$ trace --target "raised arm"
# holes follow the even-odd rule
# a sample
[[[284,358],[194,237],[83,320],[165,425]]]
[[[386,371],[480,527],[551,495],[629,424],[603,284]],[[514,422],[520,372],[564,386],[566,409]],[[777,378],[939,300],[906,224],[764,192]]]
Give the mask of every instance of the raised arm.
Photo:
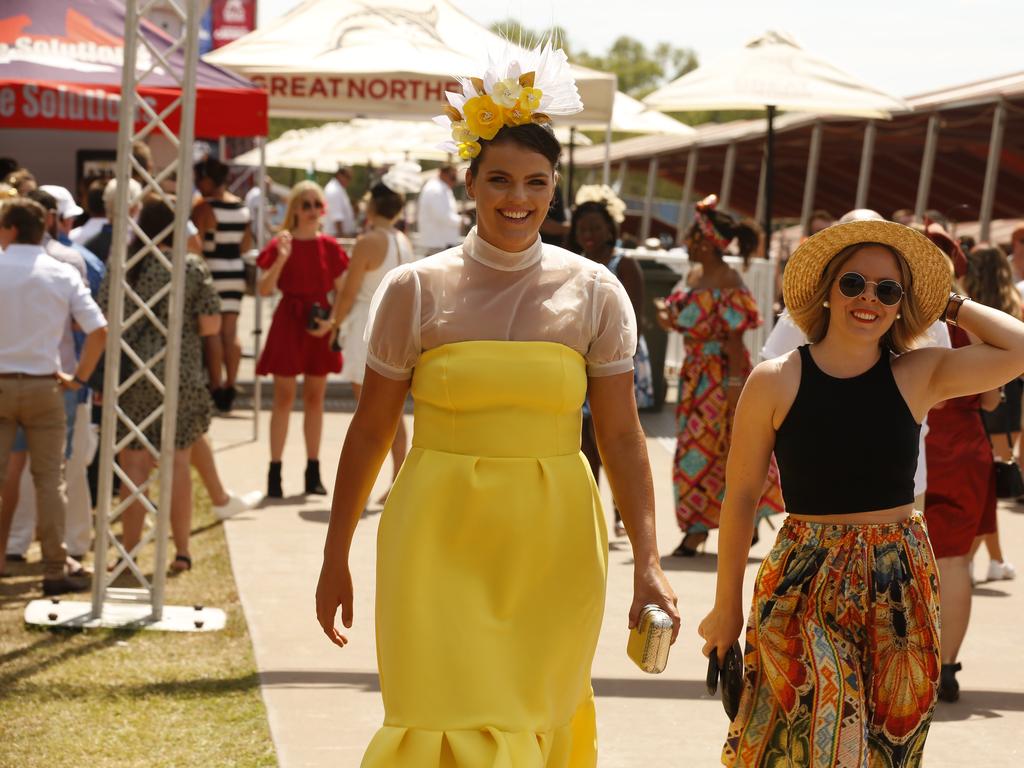
[[[701,623],[698,632],[705,641],[703,652],[707,657],[716,648],[721,659],[740,635],[744,624],[743,590],[744,574],[751,543],[755,510],[763,491],[775,442],[775,426],[773,422],[776,398],[774,393],[782,386],[782,363],[776,360],[762,363],[755,368],[748,378],[737,405],[726,473],[726,492],[721,511],[715,606]]]
[[[353,586],[348,562],[353,535],[383,461],[389,451],[402,415],[409,382],[389,379],[367,367],[362,393],[347,433],[337,471],[329,525],[324,550],[324,559],[316,591],[316,617],[329,639],[341,648],[348,642],[335,625],[337,609],[341,606],[343,626],[351,628],[353,620]]]
[[[590,377],[588,391],[598,448],[633,549],[634,557],[634,595],[629,614],[629,627],[635,626],[641,609],[647,604],[657,604],[674,619],[673,641],[678,633],[680,621],[675,594],[661,570],[655,531],[655,510],[653,486],[644,433],[638,419],[634,396],[633,371],[620,374]]]
[[[956,322],[962,329],[981,343],[955,349],[930,348],[915,350],[899,359],[900,367],[906,366],[909,373],[900,383],[909,394],[908,400],[918,420],[936,403],[955,397],[980,393],[999,388],[1024,372],[1024,323],[1001,311],[973,301],[965,301],[959,311]]]

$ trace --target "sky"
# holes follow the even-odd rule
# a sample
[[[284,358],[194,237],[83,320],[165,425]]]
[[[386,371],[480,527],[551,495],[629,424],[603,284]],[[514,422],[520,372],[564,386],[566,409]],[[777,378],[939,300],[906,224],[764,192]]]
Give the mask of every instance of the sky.
[[[651,46],[661,41],[696,50],[700,62],[709,62],[770,28],[790,33],[802,47],[869,84],[903,97],[1024,70],[1024,0],[721,0],[698,2],[691,0],[495,0],[454,0],[454,5],[484,25],[514,17],[525,26],[540,29],[556,24],[566,28],[572,48],[602,55],[618,35],[629,35]],[[297,0],[257,0],[259,25],[265,24],[297,5]]]

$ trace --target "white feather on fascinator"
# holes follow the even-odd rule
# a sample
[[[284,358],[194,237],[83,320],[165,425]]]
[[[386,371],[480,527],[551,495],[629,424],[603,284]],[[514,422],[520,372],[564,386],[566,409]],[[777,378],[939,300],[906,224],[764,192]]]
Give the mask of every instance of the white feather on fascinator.
[[[566,54],[548,41],[534,49],[526,50],[509,45],[501,58],[491,59],[483,77],[457,78],[462,87],[462,93],[445,92],[449,103],[444,114],[434,118],[435,122],[451,129],[452,139],[440,145],[443,150],[458,154],[463,160],[470,160],[478,155],[481,149],[480,141],[493,139],[501,127],[550,122],[552,116],[572,115],[582,111],[583,105]]]

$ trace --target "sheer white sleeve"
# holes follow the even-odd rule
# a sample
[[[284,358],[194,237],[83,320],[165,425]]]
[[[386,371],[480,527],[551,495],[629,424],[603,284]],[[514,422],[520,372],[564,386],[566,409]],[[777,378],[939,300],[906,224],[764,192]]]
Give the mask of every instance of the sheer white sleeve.
[[[592,339],[585,355],[588,375],[598,377],[624,373],[634,369],[633,359],[637,345],[637,325],[633,307],[621,283],[608,270],[600,269],[594,277],[592,302]]]
[[[409,379],[421,353],[421,306],[422,302],[420,280],[415,270],[409,264],[392,269],[384,278],[372,299],[365,334],[367,345],[367,366],[381,375],[394,380],[405,380]]]

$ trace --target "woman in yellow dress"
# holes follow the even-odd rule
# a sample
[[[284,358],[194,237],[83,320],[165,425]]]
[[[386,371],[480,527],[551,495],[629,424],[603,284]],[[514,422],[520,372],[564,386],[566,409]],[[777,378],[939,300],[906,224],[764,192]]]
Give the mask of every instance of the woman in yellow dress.
[[[580,448],[581,406],[588,391],[600,448],[635,554],[634,598],[628,614],[632,626],[644,604],[658,604],[678,621],[674,594],[660,568],[654,529],[653,491],[643,435],[633,403],[633,362],[637,331],[631,304],[617,279],[602,266],[540,240],[538,233],[553,196],[560,147],[540,113],[569,114],[582,108],[563,53],[546,47],[529,62],[510,62],[449,96],[456,152],[472,162],[466,176],[467,191],[477,204],[477,224],[462,245],[389,272],[371,303],[365,385],[343,447],[316,600],[318,621],[336,646],[348,643],[334,623],[339,606],[344,627],[352,627],[352,580],[347,562],[354,529],[387,452],[410,389],[415,403],[413,444],[381,516],[378,538],[376,626],[385,721],[363,756],[362,768],[591,768],[597,764],[596,729],[590,674],[605,602],[607,535],[597,488]]]

